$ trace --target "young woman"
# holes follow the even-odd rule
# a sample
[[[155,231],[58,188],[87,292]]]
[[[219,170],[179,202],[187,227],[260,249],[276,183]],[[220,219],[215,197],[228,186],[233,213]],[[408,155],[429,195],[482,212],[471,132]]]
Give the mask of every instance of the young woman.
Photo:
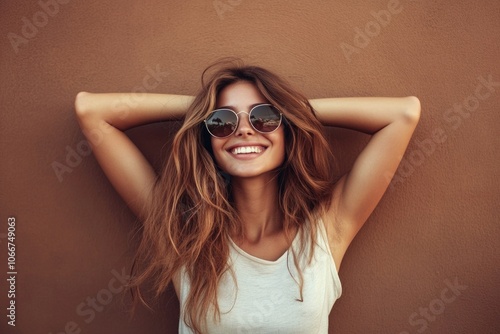
[[[96,158],[113,185],[131,209],[143,222],[143,236],[136,260],[141,265],[132,284],[136,289],[147,280],[152,279],[156,293],[161,294],[172,281],[181,306],[180,333],[328,333],[328,314],[342,291],[338,271],[347,248],[383,196],[409,142],[420,116],[420,101],[414,97],[388,98],[333,98],[308,100],[278,76],[263,68],[233,63],[214,70],[208,81],[204,72],[201,89],[195,97],[163,94],[145,94],[139,99],[130,94],[94,94],[82,92],[77,95],[75,106],[81,128],[91,143]],[[123,132],[129,128],[147,123],[184,118],[184,123],[174,138],[168,160],[160,176]],[[354,129],[371,135],[371,139],[346,175],[334,175],[333,156],[323,134],[323,125]]]

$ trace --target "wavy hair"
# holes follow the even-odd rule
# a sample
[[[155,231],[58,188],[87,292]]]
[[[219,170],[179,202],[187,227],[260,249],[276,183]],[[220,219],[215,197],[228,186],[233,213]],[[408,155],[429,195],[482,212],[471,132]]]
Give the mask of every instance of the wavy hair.
[[[227,273],[233,274],[228,264],[230,236],[244,233],[237,213],[231,199],[231,187],[216,165],[211,148],[210,137],[203,124],[204,119],[215,108],[218,96],[222,89],[237,81],[247,81],[255,85],[262,95],[282,112],[285,118],[285,161],[278,171],[279,197],[278,202],[283,218],[283,230],[290,243],[293,229],[314,241],[318,220],[324,215],[331,200],[334,181],[333,156],[323,133],[323,129],[306,97],[277,75],[261,67],[244,65],[241,61],[233,60],[221,61],[207,68],[202,74],[202,85],[186,114],[183,124],[173,139],[170,155],[162,172],[155,184],[147,215],[142,226],[142,238],[134,261],[132,289],[135,300],[139,299],[147,305],[142,296],[140,286],[145,282],[151,280],[156,297],[160,296],[182,269],[189,279],[191,288],[185,304],[184,321],[198,334],[205,327],[209,309],[213,311],[214,320],[220,319],[220,312],[217,301],[217,289],[223,275]],[[298,300],[302,300],[303,279],[298,260],[305,249],[306,240],[302,236],[298,254],[292,248],[293,258],[299,274],[298,284],[300,293]],[[310,242],[309,263],[313,256],[314,242]]]

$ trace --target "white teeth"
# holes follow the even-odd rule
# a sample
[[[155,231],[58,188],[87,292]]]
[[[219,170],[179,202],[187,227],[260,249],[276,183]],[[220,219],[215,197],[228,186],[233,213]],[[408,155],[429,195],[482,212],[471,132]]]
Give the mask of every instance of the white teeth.
[[[238,154],[257,153],[261,153],[262,151],[262,147],[258,146],[250,146],[246,147],[237,147],[231,150],[233,151],[230,151],[234,154]]]

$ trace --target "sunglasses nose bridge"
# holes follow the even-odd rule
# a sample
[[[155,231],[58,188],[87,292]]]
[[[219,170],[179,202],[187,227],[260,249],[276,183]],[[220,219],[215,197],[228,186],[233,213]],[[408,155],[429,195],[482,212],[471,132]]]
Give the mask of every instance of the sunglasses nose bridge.
[[[241,111],[236,113],[238,119],[237,124],[235,131],[237,133],[241,131],[246,132],[251,131],[249,132],[254,132],[254,129],[250,121],[250,113],[245,111]],[[244,114],[248,115],[246,117],[239,114]]]

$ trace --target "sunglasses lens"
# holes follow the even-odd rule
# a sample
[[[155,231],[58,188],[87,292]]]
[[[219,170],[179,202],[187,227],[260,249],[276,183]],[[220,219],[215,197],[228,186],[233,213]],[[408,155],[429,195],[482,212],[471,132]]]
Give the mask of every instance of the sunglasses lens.
[[[232,134],[236,128],[237,124],[237,117],[233,111],[227,109],[215,110],[207,119],[205,123],[208,131],[214,136],[223,138],[228,136]]]
[[[251,111],[250,116],[250,120],[255,129],[261,132],[266,133],[272,132],[276,130],[280,126],[281,122],[281,115],[279,111],[274,107],[270,105],[262,105],[256,107]]]

